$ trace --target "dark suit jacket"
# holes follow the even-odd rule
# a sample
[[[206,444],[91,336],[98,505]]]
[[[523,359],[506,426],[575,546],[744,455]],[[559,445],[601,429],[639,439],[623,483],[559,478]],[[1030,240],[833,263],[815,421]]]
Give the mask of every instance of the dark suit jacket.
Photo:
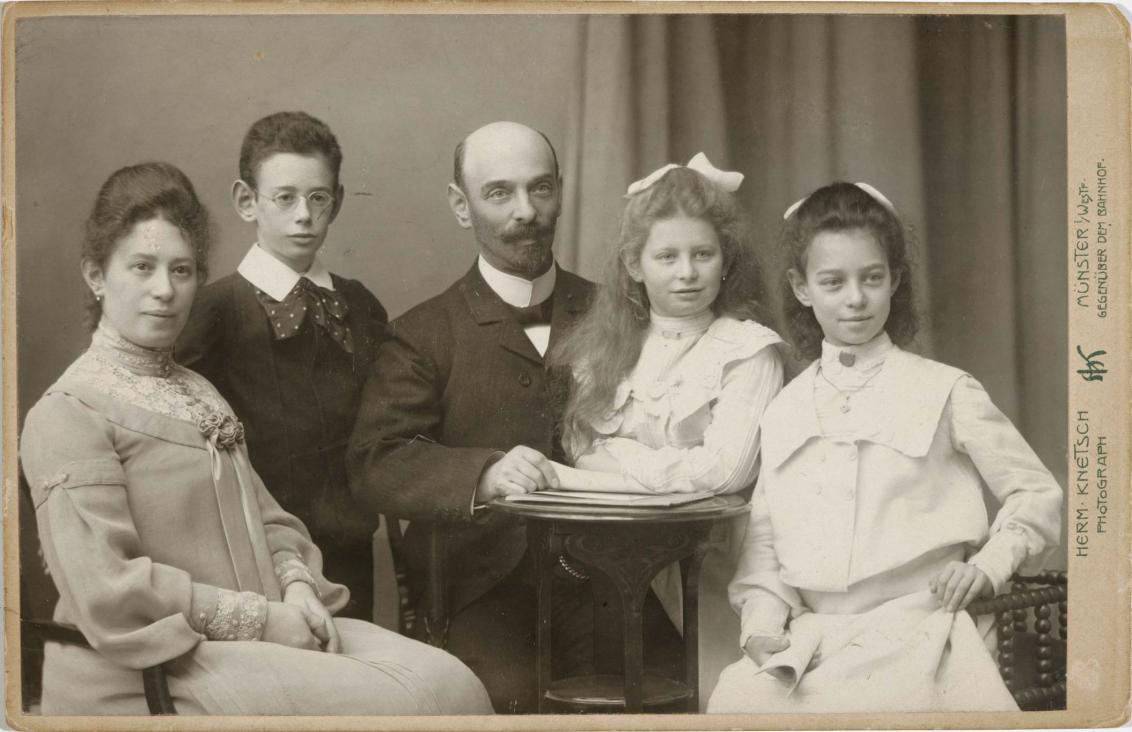
[[[449,545],[449,599],[453,614],[483,594],[516,567],[526,550],[525,527],[516,519],[483,509],[472,514],[472,500],[482,471],[496,453],[523,443],[549,456],[559,454],[558,423],[568,384],[568,374],[547,371],[540,356],[509,309],[474,267],[444,293],[412,309],[390,325],[391,339],[382,344],[366,387],[346,459],[353,496],[368,509],[411,520],[405,539],[405,551],[416,581],[426,576],[428,545],[421,522],[445,522]],[[550,339],[552,347],[587,308],[593,289],[592,283],[559,268],[556,281]]]
[[[387,313],[374,295],[359,282],[331,275],[336,290],[344,296],[349,309],[347,320],[353,334],[354,354],[347,354],[308,319],[297,336],[280,341],[273,340],[269,322],[250,282],[234,272],[199,291],[188,323],[177,344],[177,361],[207,377],[226,398],[245,427],[250,459],[270,492],[287,510],[300,517],[314,536],[344,543],[367,543],[378,523],[377,515],[361,511],[350,495],[345,474],[345,452],[363,387],[386,327]]]

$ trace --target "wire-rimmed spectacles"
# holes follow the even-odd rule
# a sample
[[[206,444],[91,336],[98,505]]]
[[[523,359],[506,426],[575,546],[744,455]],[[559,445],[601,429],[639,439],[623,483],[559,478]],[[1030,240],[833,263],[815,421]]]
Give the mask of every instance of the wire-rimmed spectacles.
[[[327,191],[314,191],[305,195],[292,191],[283,190],[271,195],[264,194],[256,190],[256,194],[269,199],[282,211],[286,212],[294,209],[300,199],[305,199],[309,210],[313,217],[320,218],[334,203],[334,196]]]

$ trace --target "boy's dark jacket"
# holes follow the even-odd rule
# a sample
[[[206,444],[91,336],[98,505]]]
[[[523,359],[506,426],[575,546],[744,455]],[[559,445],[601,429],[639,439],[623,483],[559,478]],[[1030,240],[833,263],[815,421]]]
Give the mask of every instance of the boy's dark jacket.
[[[315,536],[333,536],[341,541],[352,540],[365,541],[377,527],[377,515],[360,510],[350,496],[345,473],[345,452],[365,381],[386,328],[387,313],[377,299],[360,282],[331,275],[335,289],[343,295],[349,308],[348,323],[353,334],[354,354],[348,354],[308,319],[295,337],[275,342],[265,310],[257,299],[254,286],[236,272],[201,289],[176,348],[177,362],[206,376],[226,398],[245,427],[250,460],[271,494],[289,511],[300,517]]]

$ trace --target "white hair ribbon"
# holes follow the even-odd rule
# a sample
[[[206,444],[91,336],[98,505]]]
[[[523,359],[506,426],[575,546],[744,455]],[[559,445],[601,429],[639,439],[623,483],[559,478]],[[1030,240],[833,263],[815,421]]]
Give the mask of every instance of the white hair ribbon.
[[[870,184],[863,182],[856,182],[854,185],[868,194],[895,216],[897,215],[896,209],[890,200]],[[783,215],[783,220],[788,220],[808,198],[807,196],[795,202],[787,208]]]
[[[796,201],[787,208],[783,215],[783,220],[788,220],[808,198],[808,195]]]
[[[860,189],[866,192],[883,206],[891,213],[895,216],[897,215],[896,209],[890,200],[874,187],[867,183],[862,182],[853,183]]]
[[[728,192],[734,192],[738,190],[744,178],[743,174],[736,172],[720,170],[713,166],[704,153],[700,152],[695,155],[686,166],[670,163],[656,170],[644,178],[634,182],[628,188],[626,197],[630,197],[649,188],[663,177],[666,173],[675,168],[686,167],[697,172],[714,184]]]

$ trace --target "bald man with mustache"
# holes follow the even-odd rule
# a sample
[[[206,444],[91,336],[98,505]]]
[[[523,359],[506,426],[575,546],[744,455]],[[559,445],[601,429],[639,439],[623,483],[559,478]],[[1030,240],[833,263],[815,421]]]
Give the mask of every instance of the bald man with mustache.
[[[391,325],[392,337],[380,351],[367,382],[347,458],[352,493],[364,507],[410,521],[404,540],[416,597],[422,598],[428,558],[427,524],[439,523],[448,538],[449,651],[467,663],[486,684],[497,712],[537,712],[535,637],[536,600],[523,523],[483,507],[495,497],[549,487],[557,481],[547,457],[562,457],[557,431],[567,381],[544,366],[543,354],[584,313],[594,285],[556,265],[552,250],[562,194],[556,154],[546,137],[534,129],[511,122],[496,122],[475,131],[456,147],[454,179],[446,194],[458,224],[474,233],[480,255],[467,273],[443,293],[410,310]],[[589,583],[563,572],[554,582],[554,665],[557,676],[592,672],[592,603]]]

